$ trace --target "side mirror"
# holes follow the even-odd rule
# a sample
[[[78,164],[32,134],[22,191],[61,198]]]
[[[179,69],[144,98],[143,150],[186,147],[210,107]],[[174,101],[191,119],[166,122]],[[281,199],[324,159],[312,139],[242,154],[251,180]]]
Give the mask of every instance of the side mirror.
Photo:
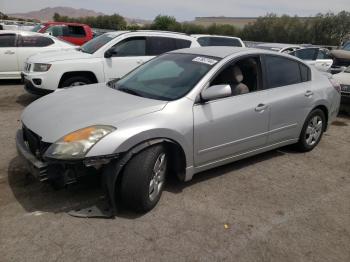
[[[217,85],[211,86],[208,88],[202,91],[200,97],[201,95],[201,100],[204,102],[217,99],[222,98],[228,97],[232,95],[232,93],[230,85],[222,84],[224,85]]]
[[[118,52],[114,49],[110,49],[106,51],[104,55],[105,58],[111,58],[113,56],[117,55]]]

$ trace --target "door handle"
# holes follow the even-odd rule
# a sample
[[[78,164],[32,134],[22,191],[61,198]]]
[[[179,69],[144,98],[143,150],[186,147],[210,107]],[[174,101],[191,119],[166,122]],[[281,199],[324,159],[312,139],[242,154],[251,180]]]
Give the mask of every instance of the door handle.
[[[262,112],[267,109],[268,106],[264,104],[262,104],[262,103],[258,105],[255,109],[256,112]]]
[[[311,97],[313,94],[313,92],[309,90],[308,89],[305,93],[306,98],[307,97]]]
[[[16,53],[10,50],[7,51],[3,54],[6,54],[11,55]]]

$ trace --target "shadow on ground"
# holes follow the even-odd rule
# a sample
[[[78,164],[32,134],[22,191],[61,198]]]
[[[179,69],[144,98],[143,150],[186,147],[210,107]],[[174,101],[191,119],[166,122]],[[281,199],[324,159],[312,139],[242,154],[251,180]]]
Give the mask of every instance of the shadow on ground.
[[[59,213],[88,207],[93,205],[103,197],[103,193],[99,175],[87,177],[78,183],[61,190],[54,190],[50,185],[36,181],[32,176],[28,175],[22,159],[16,156],[10,163],[8,169],[8,182],[15,198],[27,212],[35,212],[37,211],[55,213]],[[178,181],[175,176],[169,177],[168,182],[165,188],[165,191],[176,194],[181,192],[187,187],[204,182],[213,178],[224,175],[231,172],[237,171],[250,165],[258,163],[262,161],[268,161],[269,159],[284,155],[284,153],[276,150],[242,160],[195,175],[191,181],[186,183]],[[130,212],[122,208],[117,216],[130,219],[136,218],[142,215]]]
[[[41,97],[29,94],[21,94],[23,95],[19,95],[16,100],[16,103],[24,107],[28,106],[31,103]]]
[[[10,80],[0,80],[0,86],[3,85],[19,85],[23,82],[19,79],[12,79]]]

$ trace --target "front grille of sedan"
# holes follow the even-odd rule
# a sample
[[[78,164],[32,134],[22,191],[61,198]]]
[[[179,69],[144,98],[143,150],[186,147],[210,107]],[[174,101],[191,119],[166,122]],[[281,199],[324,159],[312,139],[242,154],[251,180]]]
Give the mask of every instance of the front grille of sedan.
[[[45,152],[51,144],[52,143],[47,143],[42,141],[42,139],[40,136],[33,132],[25,126],[23,124],[23,129],[22,127],[23,133],[23,138],[25,142],[32,154],[36,156],[38,159],[43,160],[43,156]]]

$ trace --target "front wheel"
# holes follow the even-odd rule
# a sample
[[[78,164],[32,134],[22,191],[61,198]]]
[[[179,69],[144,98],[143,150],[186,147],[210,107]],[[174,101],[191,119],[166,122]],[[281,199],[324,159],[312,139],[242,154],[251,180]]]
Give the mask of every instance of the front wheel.
[[[136,155],[127,163],[123,172],[120,188],[121,195],[121,199],[125,207],[136,211],[145,212],[151,210],[158,202],[161,196],[164,186],[168,165],[168,155],[164,145],[156,145],[151,147],[147,148]]]
[[[310,151],[314,149],[317,145],[321,139],[322,136],[325,129],[326,121],[325,115],[323,111],[319,109],[314,109],[308,116],[305,122],[298,142],[297,145],[300,150],[304,152]]]
[[[92,84],[93,82],[88,78],[84,76],[73,76],[68,78],[63,81],[61,87],[71,87],[85,85]]]

